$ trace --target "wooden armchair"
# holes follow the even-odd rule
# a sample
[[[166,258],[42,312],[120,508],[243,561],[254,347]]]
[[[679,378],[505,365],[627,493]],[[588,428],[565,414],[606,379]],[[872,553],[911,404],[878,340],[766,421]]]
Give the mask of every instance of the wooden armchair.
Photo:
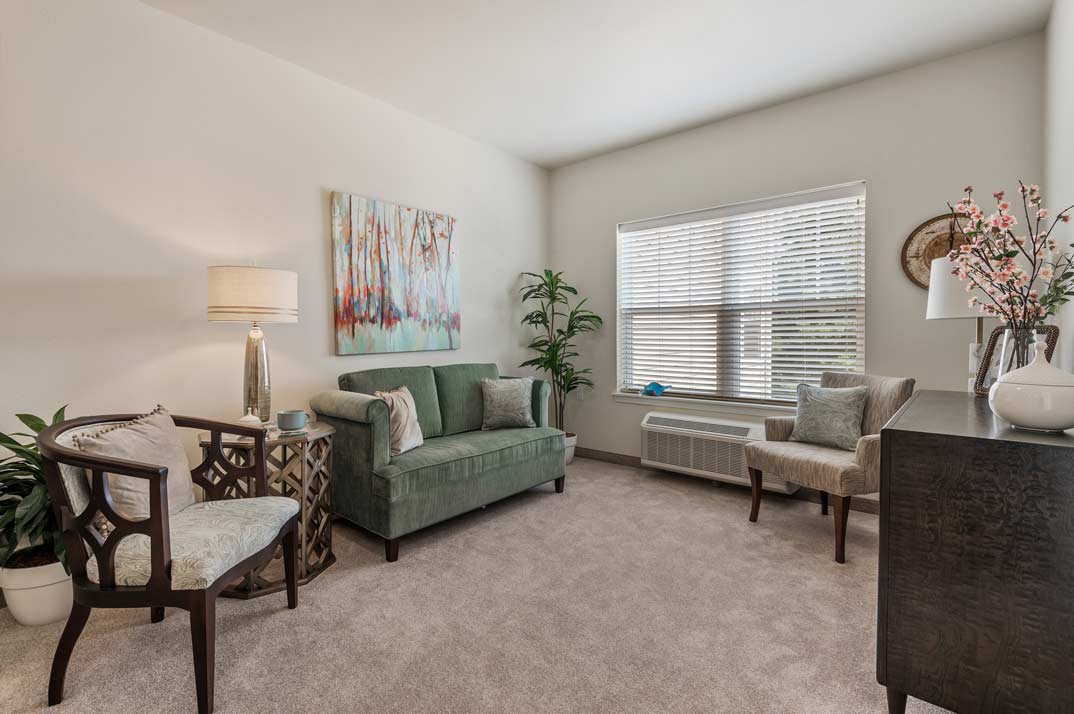
[[[746,446],[746,459],[752,487],[752,505],[749,522],[757,522],[761,499],[763,474],[768,474],[786,481],[818,490],[821,494],[822,514],[827,516],[829,496],[834,500],[835,562],[844,564],[846,530],[852,496],[876,492],[880,490],[880,430],[910,397],[915,385],[915,379],[874,376],[854,373],[822,372],[820,387],[835,388],[867,386],[870,392],[863,413],[861,436],[854,451],[790,440],[795,421],[794,417],[773,417],[765,419],[766,441],[752,442]]]
[[[93,608],[150,608],[152,622],[162,621],[166,606],[189,610],[199,714],[210,714],[213,710],[215,659],[215,602],[221,591],[239,575],[270,560],[282,542],[289,609],[297,607],[296,552],[297,504],[293,499],[267,496],[264,429],[172,415],[176,426],[210,431],[211,443],[205,459],[191,471],[192,480],[204,490],[205,500],[169,514],[166,467],[93,455],[74,448],[72,437],[110,424],[130,421],[139,415],[110,415],[71,419],[44,429],[37,437],[50,496],[59,517],[72,574],[74,598],[72,610],[54,655],[48,691],[49,706],[62,701],[65,673],[75,645]],[[113,509],[107,478],[107,473],[149,481],[150,515],[146,520],[128,520]],[[253,463],[238,466],[226,458],[220,445],[225,432],[254,439]],[[255,497],[221,500],[241,489],[240,484],[252,483]]]

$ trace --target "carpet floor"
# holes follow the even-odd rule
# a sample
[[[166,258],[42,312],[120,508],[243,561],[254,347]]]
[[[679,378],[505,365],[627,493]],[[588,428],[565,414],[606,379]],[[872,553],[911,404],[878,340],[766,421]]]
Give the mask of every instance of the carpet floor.
[[[276,712],[462,713],[679,713],[880,714],[886,711],[884,691],[875,681],[875,648],[878,517],[853,511],[848,529],[847,564],[832,563],[832,523],[815,504],[772,496],[764,501],[758,524],[748,524],[749,490],[682,476],[579,459],[569,469],[565,494],[556,495],[551,483],[403,539],[398,563],[384,563],[380,541],[346,524],[335,524],[336,565],[299,591],[299,609],[287,611],[283,593],[251,601],[221,600],[218,609],[216,709],[220,714]],[[71,660],[64,703],[50,712],[196,712],[188,622],[185,612],[169,610],[163,624],[150,624],[148,611],[95,610]],[[0,610],[0,710],[8,714],[44,710],[49,664],[63,623],[33,629],[15,625],[7,610]],[[908,711],[918,714],[942,711],[912,699]]]

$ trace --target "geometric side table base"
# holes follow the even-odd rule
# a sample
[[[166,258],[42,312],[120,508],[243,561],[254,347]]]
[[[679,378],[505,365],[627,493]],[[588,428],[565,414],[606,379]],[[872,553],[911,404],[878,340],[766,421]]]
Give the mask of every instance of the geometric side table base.
[[[268,495],[290,497],[299,502],[298,527],[298,583],[303,586],[333,564],[330,491],[333,427],[313,421],[301,432],[283,435],[273,430],[266,442],[266,468]],[[248,599],[280,591],[285,588],[282,548],[272,560],[261,567],[247,573],[220,594],[225,597]],[[221,445],[226,458],[241,466],[249,461],[253,447],[252,440],[244,437],[225,437]],[[253,495],[253,484],[251,479],[237,481],[234,488],[228,491],[226,498],[242,498]],[[200,442],[203,450],[209,445],[208,437],[204,436]]]

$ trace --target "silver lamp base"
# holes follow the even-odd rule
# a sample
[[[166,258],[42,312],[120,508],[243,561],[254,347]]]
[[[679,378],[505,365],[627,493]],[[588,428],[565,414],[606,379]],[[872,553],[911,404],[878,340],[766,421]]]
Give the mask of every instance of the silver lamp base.
[[[247,338],[245,356],[243,414],[248,413],[251,409],[264,423],[271,419],[271,392],[266,341],[262,331],[257,323],[253,323]]]

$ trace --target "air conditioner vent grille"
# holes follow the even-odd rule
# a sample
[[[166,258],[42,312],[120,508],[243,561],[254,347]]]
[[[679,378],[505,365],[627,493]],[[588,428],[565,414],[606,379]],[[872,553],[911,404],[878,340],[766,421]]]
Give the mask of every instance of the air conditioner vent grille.
[[[749,427],[700,421],[652,416],[646,422],[651,426],[659,426],[732,436],[743,438],[748,436],[750,431]]]
[[[726,422],[716,419],[664,412],[649,412],[641,422],[641,460],[643,465],[699,476],[713,480],[749,486],[750,482],[745,456],[747,445],[764,439],[760,425],[734,421]],[[766,490],[791,493],[797,490],[797,486],[766,474],[762,486]]]
[[[651,461],[712,473],[748,478],[748,474],[744,459],[744,447],[737,443],[704,439],[697,439],[686,436],[650,431],[646,431],[646,458]]]

